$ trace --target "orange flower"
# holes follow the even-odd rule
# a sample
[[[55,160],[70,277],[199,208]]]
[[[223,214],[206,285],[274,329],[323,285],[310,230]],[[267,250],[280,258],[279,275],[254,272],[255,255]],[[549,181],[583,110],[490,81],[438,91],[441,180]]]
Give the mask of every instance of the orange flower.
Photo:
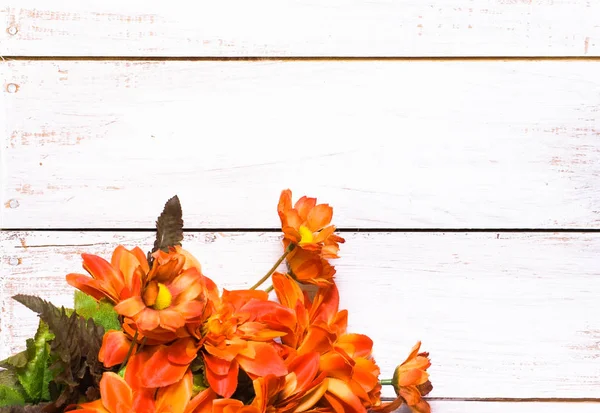
[[[193,381],[191,372],[187,373],[181,380],[169,386],[158,389],[136,389],[128,383],[128,374],[124,379],[111,371],[103,374],[100,384],[101,399],[92,402],[80,404],[77,413],[123,413],[127,412],[146,413],[187,413],[193,411],[187,407],[192,395]],[[128,370],[133,367],[128,366]]]
[[[324,248],[324,258],[337,258],[337,253],[339,249],[338,242],[344,242],[343,238],[334,235],[335,226],[330,225],[333,213],[333,209],[327,204],[316,204],[316,198],[311,198],[304,196],[297,201],[292,208],[292,192],[288,189],[282,191],[278,206],[278,214],[279,214],[285,239],[305,250],[321,252]]]
[[[115,304],[115,311],[126,318],[123,322],[123,328],[132,338],[137,330],[141,334],[140,339],[146,337],[152,340],[150,344],[165,343],[182,336],[188,335],[183,327],[186,323],[199,321],[207,316],[209,298],[215,296],[217,289],[213,282],[201,274],[199,262],[190,254],[179,246],[170,248],[169,252],[157,251],[153,254],[154,262],[151,270],[142,251],[137,247],[130,251],[119,245],[115,250],[110,263],[98,256],[83,254],[84,268],[91,274],[91,278],[81,274],[68,274],[66,278],[68,283],[98,300],[105,298]]]
[[[287,257],[287,261],[290,270],[296,280],[301,283],[308,284],[312,284],[320,286],[324,286],[331,283],[336,272],[335,268],[317,252],[296,248],[289,253]],[[290,243],[286,239],[285,243]]]
[[[244,405],[242,401],[234,399],[224,398],[226,399],[219,399],[216,393],[210,388],[208,388],[196,395],[188,404],[185,413],[265,413],[253,406]]]
[[[287,373],[282,357],[278,352],[273,339],[287,334],[294,320],[293,312],[275,302],[268,301],[268,294],[263,291],[250,290],[230,291],[225,290],[215,312],[204,324],[198,325],[195,334],[201,341],[206,370],[206,378],[211,388],[218,394],[226,398],[230,397],[235,391],[238,383],[238,373],[240,366],[252,379],[269,374],[281,376]]]
[[[419,353],[421,343],[420,341],[412,348],[411,352],[405,361],[395,369],[392,382],[395,391],[398,396],[393,402],[384,404],[373,410],[382,413],[388,413],[394,411],[404,402],[407,404],[413,413],[430,413],[430,405],[421,397],[426,395],[432,390],[432,386],[429,380],[429,375],[426,370],[430,367],[431,363],[428,357],[430,353],[424,352]]]
[[[209,299],[216,291],[216,287],[212,281],[202,275],[196,260],[179,248],[171,248],[169,252],[157,251],[152,255],[155,259],[152,268],[142,281],[142,286],[140,290],[129,298],[121,301],[115,306],[115,311],[126,318],[123,324],[124,330],[131,335],[137,330],[142,336],[152,339],[154,343],[164,343],[189,335],[184,327],[188,323],[198,322],[206,318],[210,312]],[[128,322],[127,318],[134,322]]]
[[[380,404],[380,385],[378,381],[379,369],[372,357],[372,340],[365,335],[345,333],[347,324],[347,311],[339,311],[339,294],[335,284],[319,288],[312,303],[295,282],[285,275],[276,272],[273,276],[273,286],[282,305],[295,309],[297,322],[292,333],[282,337],[282,343],[290,348],[288,352],[292,355],[318,354],[318,371],[327,378],[328,389],[319,405],[326,404],[334,408],[343,406],[342,411],[363,411],[367,408]]]
[[[104,298],[115,304],[140,292],[142,279],[149,270],[149,266],[145,255],[141,249],[137,247],[130,251],[119,245],[114,251],[110,263],[98,256],[89,254],[82,254],[83,262],[83,267],[93,278],[82,274],[72,273],[67,275],[66,280],[72,286],[91,296],[97,300]]]

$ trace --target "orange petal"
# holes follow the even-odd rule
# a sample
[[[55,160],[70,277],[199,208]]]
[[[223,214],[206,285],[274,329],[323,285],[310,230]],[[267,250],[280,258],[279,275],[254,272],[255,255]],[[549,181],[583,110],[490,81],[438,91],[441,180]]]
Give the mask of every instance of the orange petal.
[[[431,413],[431,409],[429,403],[422,399],[416,404],[411,406],[409,406],[412,413]]]
[[[174,297],[189,289],[192,285],[201,283],[201,274],[198,269],[194,268],[189,268],[177,276],[172,281],[169,285],[169,289]]]
[[[281,192],[279,200],[277,209],[280,214],[291,209],[292,209],[292,194],[290,189],[286,189]]]
[[[120,409],[126,408],[130,411],[132,406],[133,398],[133,394],[131,389],[124,379],[117,374],[112,372],[107,372],[102,375],[100,382],[100,391],[103,403],[107,410],[111,412],[128,411]]]
[[[327,323],[335,316],[339,308],[339,293],[336,284],[332,284],[328,286],[320,288],[317,292],[313,301],[313,305],[311,308],[311,319],[313,322],[320,321]]]
[[[281,304],[294,310],[298,301],[304,302],[302,291],[296,282],[290,277],[279,272],[275,272],[272,277],[273,285],[278,299]]]
[[[421,401],[421,397],[420,393],[416,387],[417,386],[409,386],[405,387],[401,387],[398,389],[398,393],[406,402],[410,406],[417,405]]]
[[[157,411],[154,400],[155,389],[141,389],[138,391],[134,391],[134,397],[132,409],[132,412],[139,413],[156,413]]]
[[[344,412],[347,413],[351,412],[360,413],[364,413],[365,409],[362,404],[359,398],[355,396],[349,386],[343,381],[338,379],[332,378],[328,378],[328,387],[327,392],[331,394],[337,398],[337,401],[341,402],[344,407]]]
[[[139,329],[147,331],[151,331],[157,328],[160,324],[160,320],[159,311],[151,309],[146,307],[145,309],[138,314],[135,318],[136,323]]]
[[[142,368],[141,377],[141,383],[143,387],[155,388],[168,386],[181,380],[188,369],[189,365],[180,365],[171,363],[169,359],[169,347],[164,346],[160,346],[158,350],[152,355]]]
[[[232,366],[233,359],[229,360],[208,354],[204,353],[204,359],[207,370],[209,370],[214,374],[220,376],[227,375]]]
[[[195,344],[193,339],[189,338],[185,338],[183,339],[179,339],[169,346],[168,358],[171,363],[183,365],[187,365],[191,363],[196,357],[197,352],[197,348]]]
[[[139,391],[143,391],[142,380],[144,367],[153,354],[158,350],[158,347],[145,347],[142,351],[132,354],[127,364],[127,367],[125,371],[125,381],[127,382],[134,392],[139,393]]]
[[[108,261],[98,256],[84,253],[82,254],[83,262],[83,268],[91,274],[93,278],[102,281],[104,281],[111,286],[111,292],[117,297],[119,297],[120,293],[124,286],[124,281],[121,273],[114,268]]]
[[[323,328],[315,325],[309,327],[305,337],[301,345],[298,349],[298,354],[304,354],[315,351],[320,353],[324,353],[332,348],[332,342],[336,336]]]
[[[201,265],[199,261],[188,251],[184,249],[179,246],[175,246],[175,249],[177,252],[185,257],[185,263],[183,267],[183,270],[187,270],[189,268],[196,268],[200,273],[201,271]]]
[[[331,221],[333,214],[333,208],[326,204],[320,204],[312,208],[306,219],[309,229],[315,232],[323,228],[328,225]]]
[[[408,369],[410,370],[405,370],[401,372],[398,376],[396,386],[406,386],[419,385],[424,383],[429,379],[429,374],[423,370],[417,369]]]
[[[112,267],[119,269],[124,280],[125,286],[131,291],[133,284],[133,280],[141,264],[137,256],[121,245],[119,245],[114,251],[111,260]],[[143,261],[146,261],[145,257]]]
[[[188,371],[180,381],[164,388],[159,389],[156,398],[156,411],[167,411],[171,413],[184,413],[187,405],[192,395],[193,380],[191,371]]]
[[[314,239],[315,244],[316,243],[322,243],[332,235],[335,231],[336,227],[332,225],[322,229],[320,232],[319,231]]]
[[[367,357],[371,355],[373,346],[373,342],[372,339],[365,335],[361,334],[344,334],[338,338],[336,342],[336,346],[342,349],[353,358],[362,357]]]
[[[145,309],[147,308],[140,296],[134,296],[118,303],[114,308],[117,313],[126,317],[134,317]]]
[[[206,307],[206,303],[199,301],[194,300],[190,301],[186,301],[176,305],[177,306],[171,307],[178,312],[188,321],[202,316]]]
[[[302,221],[306,221],[308,216],[311,211],[315,206],[317,201],[316,198],[312,198],[304,196],[299,199],[294,206],[294,208],[298,213]]]
[[[353,371],[353,366],[340,354],[336,352],[329,352],[323,355],[322,355],[319,362],[319,366],[321,371],[327,372],[328,376],[338,378],[347,381],[351,379]]]
[[[240,352],[236,359],[244,371],[250,374],[261,376],[272,374],[276,376],[282,376],[287,374],[287,369],[282,359],[273,346],[267,343],[257,342],[248,342],[248,347],[255,353],[253,358],[247,357],[244,355],[245,351]]]
[[[182,314],[172,309],[167,309],[159,311],[158,310],[159,320],[160,318],[159,325],[163,328],[170,331],[176,331],[180,328],[184,326],[186,321]]]
[[[72,273],[66,275],[66,280],[68,284],[76,288],[97,300],[107,297],[114,303],[118,301],[118,298],[105,288],[102,282],[81,274]]]
[[[231,397],[235,391],[238,381],[237,379],[239,368],[238,362],[233,361],[224,375],[216,375],[213,370],[207,366],[206,372],[206,378],[211,388],[218,394],[226,398]],[[205,362],[207,359],[205,355]]]
[[[323,397],[327,390],[328,386],[328,380],[323,380],[317,385],[309,391],[304,394],[299,401],[299,404],[294,411],[302,412],[307,411],[313,407]]]
[[[294,373],[296,377],[296,389],[298,393],[306,391],[308,385],[312,383],[316,376],[319,370],[319,353],[314,352],[303,355],[297,357],[289,364],[288,369],[290,373]]]
[[[109,368],[123,362],[132,344],[130,340],[122,331],[110,330],[104,334],[101,347],[99,351],[98,358],[99,361],[103,362],[104,366]]]
[[[193,398],[189,402],[186,408],[185,413],[212,413],[212,406],[213,400],[217,399],[217,394],[209,387],[198,394]]]

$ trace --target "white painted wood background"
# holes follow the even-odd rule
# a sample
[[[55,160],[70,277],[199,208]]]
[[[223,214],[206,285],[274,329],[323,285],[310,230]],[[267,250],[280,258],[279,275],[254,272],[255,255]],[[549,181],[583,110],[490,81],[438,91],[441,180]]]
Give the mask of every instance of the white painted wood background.
[[[17,293],[36,293],[60,305],[71,305],[72,290],[64,283],[64,274],[81,270],[82,251],[108,256],[118,243],[151,247],[153,222],[167,197],[180,194],[187,229],[185,245],[201,259],[205,272],[224,288],[246,287],[268,269],[280,251],[276,205],[280,189],[290,187],[296,195],[309,194],[335,206],[334,220],[347,239],[337,264],[343,306],[350,310],[350,329],[373,336],[377,360],[388,376],[417,339],[431,352],[434,391],[429,395],[434,413],[600,412],[600,79],[600,1],[568,0],[370,0],[277,0],[191,2],[0,0],[0,103],[1,165],[0,358],[24,348],[24,340],[33,334],[37,319],[9,297]]]

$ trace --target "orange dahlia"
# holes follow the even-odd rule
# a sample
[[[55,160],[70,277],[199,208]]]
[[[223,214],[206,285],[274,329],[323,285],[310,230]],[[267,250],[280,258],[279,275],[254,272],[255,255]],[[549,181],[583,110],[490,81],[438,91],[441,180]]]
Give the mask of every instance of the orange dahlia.
[[[249,290],[229,291],[225,290],[215,311],[204,323],[197,326],[195,336],[200,339],[201,349],[205,364],[206,378],[211,388],[218,394],[226,398],[230,397],[235,391],[238,383],[238,373],[240,368],[246,372],[251,379],[269,374],[281,376],[287,373],[284,362],[275,345],[274,339],[286,335],[291,328],[294,318],[293,312],[277,303],[268,300],[268,294],[263,291]]]

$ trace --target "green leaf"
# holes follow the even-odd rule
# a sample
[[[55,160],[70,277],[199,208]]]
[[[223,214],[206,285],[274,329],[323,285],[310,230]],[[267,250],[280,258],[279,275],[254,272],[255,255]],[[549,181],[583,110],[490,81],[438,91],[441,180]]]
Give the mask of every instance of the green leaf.
[[[99,382],[105,369],[98,359],[98,355],[105,329],[90,319],[86,319],[73,312],[69,317],[64,307],[58,308],[52,304],[37,297],[26,295],[17,295],[13,298],[39,314],[40,318],[46,323],[55,336],[51,343],[50,349],[52,362],[50,369],[55,375],[50,384],[53,402],[52,406],[60,411],[70,404],[76,403],[90,395],[99,396]]]
[[[51,333],[46,323],[40,321],[39,326],[34,338],[27,340],[27,365],[16,369],[17,376],[26,393],[28,402],[37,403],[44,400],[50,400],[48,385],[52,378],[52,374],[49,370],[50,348],[49,342],[54,338],[54,334]]]
[[[20,368],[24,367],[27,363],[28,359],[27,358],[27,351],[25,350],[21,352],[13,355],[4,360],[0,361],[0,367],[7,368],[13,367],[16,368]]]
[[[11,387],[3,385],[0,385],[0,407],[13,406],[21,406],[25,404],[25,400],[22,393],[15,389]]]
[[[118,316],[112,304],[106,301],[97,301],[92,297],[78,290],[75,290],[74,297],[74,301],[75,311],[81,316],[87,319],[92,318],[97,325],[101,325],[105,331],[112,330],[121,330],[121,325]]]
[[[161,214],[158,218],[156,222],[157,233],[153,251],[162,250],[167,252],[169,247],[180,245],[183,238],[183,230],[182,209],[179,199],[176,195],[167,201]]]

